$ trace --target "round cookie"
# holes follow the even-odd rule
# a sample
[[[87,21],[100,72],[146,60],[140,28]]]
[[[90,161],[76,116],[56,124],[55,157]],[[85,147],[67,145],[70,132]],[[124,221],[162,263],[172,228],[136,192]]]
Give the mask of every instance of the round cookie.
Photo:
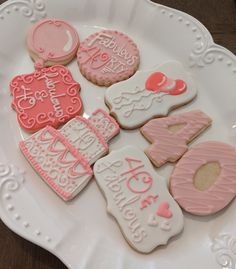
[[[35,67],[40,68],[53,65],[58,64],[64,65],[70,62],[75,56],[77,52],[79,45],[79,37],[75,29],[68,23],[62,20],[50,19],[42,20],[35,24],[33,26],[28,33],[27,38],[27,46],[30,54],[32,58],[35,62]]]
[[[103,30],[103,31],[95,33],[91,35],[86,39],[82,42],[77,54],[77,58],[81,73],[89,80],[95,84],[101,86],[109,86],[117,82],[127,79],[133,75],[137,70],[140,62],[139,51],[136,44],[126,35],[120,32],[112,30]]]

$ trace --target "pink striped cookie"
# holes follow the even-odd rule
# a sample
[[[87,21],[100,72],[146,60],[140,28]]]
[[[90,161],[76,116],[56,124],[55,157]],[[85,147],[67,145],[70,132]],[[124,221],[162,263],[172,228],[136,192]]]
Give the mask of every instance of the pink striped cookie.
[[[212,121],[206,114],[199,110],[196,110],[169,116],[170,117],[159,118],[151,120],[143,126],[140,130],[143,135],[151,144],[145,151],[146,154],[152,162],[156,167],[160,167],[167,162],[176,162],[188,149],[187,143],[188,144],[196,137],[201,133],[210,125]]]
[[[40,21],[33,26],[28,33],[27,38],[27,46],[29,51],[32,58],[35,62],[35,68],[41,68],[47,66],[51,66],[56,64],[60,64],[64,65],[70,62],[75,56],[77,52],[79,45],[79,37],[75,29],[68,23],[66,21],[53,19],[45,19]]]
[[[95,84],[101,86],[109,86],[117,82],[127,79],[133,75],[137,70],[140,62],[139,51],[134,41],[124,34],[120,32],[112,30],[104,30],[91,35],[81,43],[81,45],[78,51],[77,58],[81,73],[89,80]]]
[[[207,141],[191,148],[180,160],[173,171],[170,180],[170,189],[173,197],[184,210],[195,215],[207,215],[214,214],[228,205],[236,195],[236,149],[230,145],[222,142],[214,141]]]

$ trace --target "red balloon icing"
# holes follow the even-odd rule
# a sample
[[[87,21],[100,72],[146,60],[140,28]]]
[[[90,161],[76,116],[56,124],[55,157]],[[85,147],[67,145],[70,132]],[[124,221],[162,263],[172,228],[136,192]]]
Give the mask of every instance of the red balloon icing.
[[[169,78],[164,74],[160,72],[156,72],[152,74],[151,74],[147,80],[145,84],[145,88],[148,90],[158,92],[162,92],[171,95],[178,95],[182,94],[187,91],[187,86],[185,82],[182,80],[174,80],[170,78]]]

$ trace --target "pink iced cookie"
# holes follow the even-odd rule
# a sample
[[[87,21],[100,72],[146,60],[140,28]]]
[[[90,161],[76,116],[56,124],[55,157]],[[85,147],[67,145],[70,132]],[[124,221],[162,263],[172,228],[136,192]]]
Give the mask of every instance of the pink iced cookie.
[[[230,145],[221,142],[213,141],[208,141],[195,146],[188,151],[180,160],[174,169],[170,181],[170,187],[173,197],[184,210],[195,215],[207,215],[215,213],[227,206],[235,196],[236,192],[236,149]]]
[[[140,60],[139,55],[139,51],[135,43],[129,37],[122,33],[117,31],[109,30],[104,30],[91,35],[81,43],[77,56],[78,63],[82,74],[89,80],[95,84],[102,86],[109,86],[117,82],[127,79],[133,75],[138,68]]]
[[[67,201],[70,200],[78,194],[87,184],[92,177],[93,173],[88,163],[80,154],[58,131],[51,127],[46,127],[24,141],[21,141],[19,145],[21,150],[29,162],[35,170],[50,187],[62,198]]]
[[[201,111],[191,111],[163,118],[159,118],[151,120],[140,129],[141,132],[146,139],[152,143],[145,151],[146,154],[155,166],[159,167],[168,162],[174,162],[178,160],[188,149],[187,144],[190,142],[202,132],[211,124],[211,120],[206,114]]]
[[[79,37],[75,29],[68,23],[62,20],[49,19],[45,19],[40,21],[34,25],[30,30],[27,36],[27,46],[29,50],[31,56],[35,62],[36,69],[47,66],[51,66],[56,64],[60,64],[64,65],[71,61],[75,56],[79,46]]]
[[[71,120],[65,125],[60,129],[61,134],[75,147],[88,162],[91,165],[96,161],[107,153],[109,149],[107,142],[119,133],[120,129],[118,125],[114,119],[107,113],[101,109],[97,109],[88,120],[82,117],[77,117]]]
[[[66,122],[75,116],[80,114],[82,110],[82,103],[79,95],[80,85],[73,79],[71,74],[68,69],[63,66],[54,66],[49,68],[45,68],[30,74],[16,76],[10,83],[10,89],[13,96],[12,106],[16,110],[19,124],[24,129],[30,132],[34,132],[48,125],[56,127]]]

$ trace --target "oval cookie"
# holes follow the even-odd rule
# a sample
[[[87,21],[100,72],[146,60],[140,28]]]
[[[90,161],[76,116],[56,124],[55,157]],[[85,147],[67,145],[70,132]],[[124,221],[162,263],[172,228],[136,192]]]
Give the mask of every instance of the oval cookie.
[[[139,58],[139,51],[134,41],[124,34],[120,32],[111,30],[105,30],[91,35],[81,43],[81,45],[78,51],[77,58],[81,73],[89,80],[95,84],[101,86],[109,86],[117,82],[127,79],[133,75],[138,68],[140,59]]]
[[[66,21],[53,19],[46,19],[40,21],[33,26],[28,33],[27,38],[27,46],[29,50],[31,56],[35,63],[36,68],[41,68],[47,66],[51,66],[56,64],[60,64],[64,65],[70,62],[75,56],[77,52],[79,45],[79,37],[75,29],[68,23]]]
[[[215,213],[227,206],[235,196],[236,192],[236,149],[230,145],[221,142],[213,141],[209,141],[195,146],[187,152],[177,164],[171,176],[170,185],[171,192],[174,198],[184,210],[195,215],[207,215]]]

